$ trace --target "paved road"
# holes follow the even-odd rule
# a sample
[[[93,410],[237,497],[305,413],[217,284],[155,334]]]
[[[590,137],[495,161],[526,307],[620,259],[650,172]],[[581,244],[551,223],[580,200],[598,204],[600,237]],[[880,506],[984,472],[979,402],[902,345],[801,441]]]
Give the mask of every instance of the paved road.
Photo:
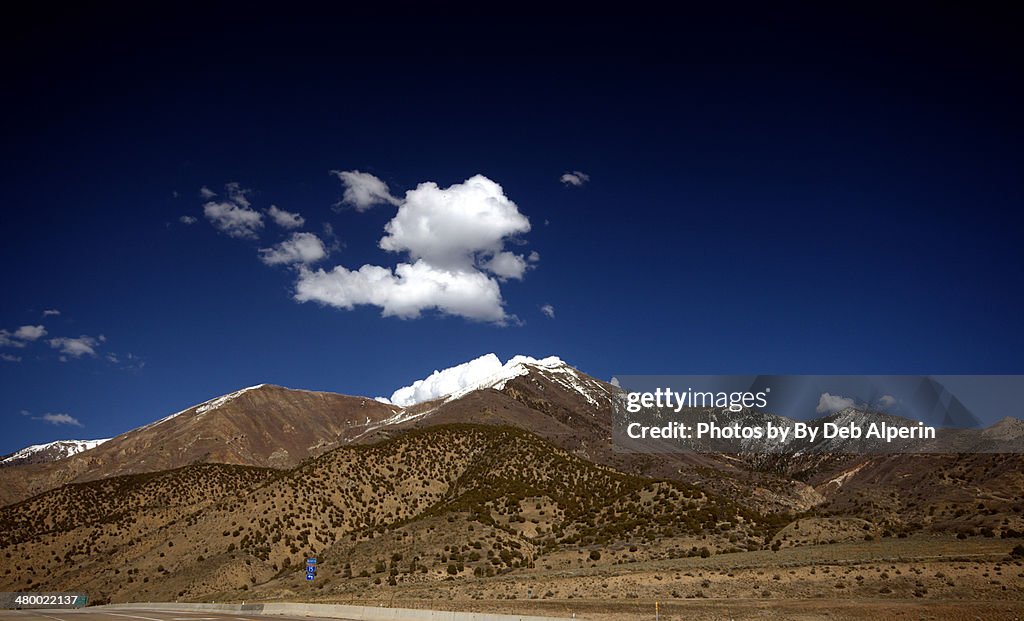
[[[275,621],[309,621],[308,617],[300,617],[251,615],[247,616],[243,613],[225,613],[213,612],[152,610],[138,609],[113,610],[109,611],[84,608],[64,610],[53,609],[39,610],[24,609],[20,610],[0,610],[0,621],[267,621],[271,619]]]

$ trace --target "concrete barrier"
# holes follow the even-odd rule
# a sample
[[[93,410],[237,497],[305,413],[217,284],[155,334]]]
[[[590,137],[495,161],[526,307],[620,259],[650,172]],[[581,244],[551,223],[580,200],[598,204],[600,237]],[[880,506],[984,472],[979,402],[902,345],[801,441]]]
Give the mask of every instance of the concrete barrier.
[[[568,619],[538,616],[497,614],[363,606],[322,604],[281,603],[225,604],[184,603],[134,603],[130,604],[112,604],[94,607],[96,608],[166,610],[224,612],[243,612],[247,614],[317,617],[344,619],[352,621],[573,621]]]

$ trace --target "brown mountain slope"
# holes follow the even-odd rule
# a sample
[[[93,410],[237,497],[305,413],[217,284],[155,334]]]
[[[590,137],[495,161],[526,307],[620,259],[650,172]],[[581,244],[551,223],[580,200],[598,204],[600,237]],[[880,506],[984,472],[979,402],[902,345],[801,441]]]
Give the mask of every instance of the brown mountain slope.
[[[830,468],[804,473],[827,500],[817,509],[826,514],[854,516],[865,519],[892,533],[928,530],[933,532],[1016,536],[1024,530],[1024,454],[928,454],[922,455],[892,455],[850,456],[845,461],[832,463]]]
[[[650,455],[616,453],[611,443],[611,401],[616,389],[569,366],[524,364],[512,376],[458,395],[405,408],[382,404],[367,398],[294,390],[267,385],[244,389],[198,405],[170,417],[120,435],[97,448],[55,463],[0,469],[0,504],[15,502],[69,482],[80,482],[124,474],[159,471],[192,463],[221,463],[287,468],[312,455],[342,444],[374,442],[408,430],[452,423],[512,425],[534,433],[581,458],[637,475],[677,479],[710,488],[721,494],[749,498],[752,506],[765,511],[808,508],[821,499],[803,483],[769,473],[753,473],[728,456],[696,454]]]
[[[690,485],[634,477],[586,462],[522,431],[502,427],[447,426],[412,432],[377,445],[339,448],[284,473],[244,467],[198,465],[153,475],[137,475],[73,485],[0,510],[0,555],[13,560],[0,579],[1,590],[82,590],[117,601],[208,597],[215,593],[278,588],[300,569],[305,553],[317,554],[338,579],[377,572],[381,566],[395,565],[394,581],[426,582],[505,571],[615,546],[643,545],[662,557],[694,555],[700,546],[716,550],[758,548],[781,525]]]
[[[295,390],[269,385],[260,385],[216,398],[140,428],[122,434],[95,448],[53,463],[18,466],[0,469],[0,502],[11,503],[69,482],[81,482],[128,474],[162,471],[195,463],[219,463],[279,468],[293,467],[305,459],[346,442],[364,431],[366,426],[393,415],[396,408],[369,399],[322,392]]]
[[[823,499],[819,494],[803,482],[771,471],[757,471],[733,456],[692,452],[688,453],[636,454],[617,452],[612,443],[612,400],[619,390],[568,365],[551,366],[524,364],[521,375],[450,398],[416,405],[388,425],[374,428],[369,437],[386,437],[397,430],[428,427],[441,424],[462,423],[516,426],[535,434],[581,458],[638,476],[676,479],[706,488],[726,497],[743,498],[750,507],[767,512],[808,510]]]
[[[262,386],[233,393],[121,436],[92,451],[43,467],[0,468],[0,496],[19,500],[69,481],[91,480],[120,473],[146,472],[198,462],[219,462],[284,467],[334,446],[392,438],[413,430],[454,423],[515,426],[535,434],[575,456],[628,474],[686,482],[724,498],[741,499],[747,508],[772,515],[807,512],[867,519],[884,532],[911,532],[922,529],[939,532],[1024,531],[1016,490],[1024,483],[1024,455],[932,456],[780,455],[751,460],[751,456],[714,454],[631,454],[615,452],[611,440],[611,402],[615,389],[566,365],[524,365],[513,374],[446,398],[402,409],[367,399]],[[992,433],[1016,433],[1019,421],[1012,419],[994,426]],[[980,502],[986,514],[974,516]]]

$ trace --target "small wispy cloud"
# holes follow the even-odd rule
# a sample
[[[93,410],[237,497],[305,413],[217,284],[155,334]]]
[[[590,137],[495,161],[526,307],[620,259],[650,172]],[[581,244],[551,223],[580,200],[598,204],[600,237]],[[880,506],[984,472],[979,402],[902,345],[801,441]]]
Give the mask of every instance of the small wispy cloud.
[[[365,211],[378,204],[387,204],[398,205],[402,202],[390,193],[387,183],[372,174],[362,172],[358,170],[344,171],[333,170],[329,172],[338,178],[345,187],[345,189],[341,203],[352,206],[358,211]]]
[[[555,308],[550,304],[545,304],[540,307],[541,312],[547,317],[553,319],[555,316]]]
[[[251,203],[249,197],[253,194],[251,189],[242,187],[240,183],[236,182],[229,182],[225,184],[225,190],[228,194],[228,198],[237,205],[247,208],[251,207]]]
[[[224,184],[228,199],[221,201],[210,200],[204,204],[203,208],[205,216],[215,228],[231,237],[245,239],[257,239],[259,231],[264,227],[263,214],[251,208],[250,195],[252,190],[244,189],[237,181]],[[205,196],[203,190],[210,191],[204,186],[199,193],[206,198],[212,198],[217,195]]]
[[[14,339],[12,333],[6,330],[0,329],[0,347],[16,347],[18,348],[25,347],[26,343]]]
[[[6,353],[2,353],[0,356],[0,360],[8,362],[21,362],[22,358],[18,356]]]
[[[20,327],[15,331],[14,336],[15,338],[26,341],[34,341],[46,335],[47,331],[43,325],[26,325]]]
[[[266,265],[284,265],[311,264],[321,260],[327,256],[327,252],[323,243],[315,234],[304,232],[292,234],[290,238],[272,247],[260,249],[261,259]]]
[[[279,208],[275,205],[271,205],[267,213],[276,224],[281,227],[287,229],[294,229],[301,228],[305,223],[305,219],[298,213],[293,213]]]
[[[57,309],[47,309],[43,311],[42,316],[44,317],[53,316],[57,316],[61,315],[61,311]]]
[[[66,425],[78,427],[85,427],[79,420],[72,416],[65,413],[48,413],[38,417],[33,417],[37,420],[40,420],[53,425]]]
[[[827,392],[823,392],[820,397],[816,409],[816,413],[820,414],[833,413],[848,408],[852,408],[856,406],[855,400],[851,398],[838,395],[833,395]]]
[[[92,356],[96,356],[96,348],[106,339],[103,337],[96,338],[86,335],[82,335],[76,338],[64,337],[51,339],[47,342],[51,347],[60,351],[63,356],[69,356],[73,358],[80,358],[87,355]]]
[[[884,395],[877,400],[877,405],[883,408],[887,409],[892,407],[896,405],[898,401],[894,396],[890,395]]]
[[[872,400],[871,402],[857,401],[856,399],[839,395],[834,395],[827,392],[821,394],[816,410],[817,414],[829,414],[849,408],[855,408],[861,410],[890,410],[899,404],[899,400],[895,397],[887,394]]]
[[[23,348],[29,343],[33,342],[46,335],[47,331],[43,325],[23,325],[12,332],[5,330],[0,330],[0,347],[8,347]]]
[[[200,188],[199,193],[200,197],[205,200],[211,199],[217,196],[217,193],[213,191],[204,185]]]
[[[144,360],[130,352],[123,355],[119,355],[110,351],[104,357],[107,361],[123,370],[136,371],[143,369],[146,364]]]
[[[561,175],[560,180],[563,184],[567,186],[580,187],[589,181],[590,177],[588,174],[581,171],[570,171],[572,172],[567,172]]]
[[[179,218],[179,222],[186,225],[191,225],[197,222],[198,220],[196,217],[188,215],[183,215]]]

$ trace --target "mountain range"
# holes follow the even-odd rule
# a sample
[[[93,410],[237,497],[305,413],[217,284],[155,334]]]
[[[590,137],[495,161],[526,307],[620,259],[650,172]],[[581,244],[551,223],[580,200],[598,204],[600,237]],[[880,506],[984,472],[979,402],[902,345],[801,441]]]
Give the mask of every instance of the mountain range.
[[[790,526],[809,516],[828,521],[830,541],[924,533],[1018,536],[1024,529],[1020,490],[1024,488],[1024,460],[1020,454],[845,454],[838,450],[794,454],[726,453],[651,454],[616,452],[612,442],[612,415],[618,389],[555,359],[516,358],[474,376],[449,394],[434,388],[449,385],[441,374],[415,390],[426,400],[374,399],[261,384],[206,401],[78,452],[56,450],[0,467],[0,554],[11,560],[0,579],[0,591],[87,589],[108,600],[243,598],[243,592],[285,598],[302,586],[302,557],[313,553],[335,565],[331,578],[317,583],[342,590],[375,580],[392,586],[489,577],[511,573],[605,564],[757,550],[801,543]],[[979,432],[1003,440],[1019,437],[1020,421],[1011,418]]]

